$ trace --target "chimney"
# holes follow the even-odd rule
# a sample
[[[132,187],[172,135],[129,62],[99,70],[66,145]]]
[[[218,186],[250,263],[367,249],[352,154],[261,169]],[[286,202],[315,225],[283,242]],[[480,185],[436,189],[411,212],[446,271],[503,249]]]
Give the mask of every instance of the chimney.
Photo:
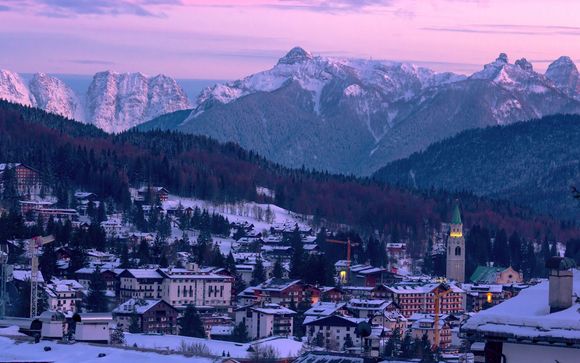
[[[574,260],[563,257],[552,257],[546,262],[546,266],[549,270],[549,297],[550,313],[552,313],[567,309],[572,306],[573,284],[573,274],[572,270],[575,266]]]

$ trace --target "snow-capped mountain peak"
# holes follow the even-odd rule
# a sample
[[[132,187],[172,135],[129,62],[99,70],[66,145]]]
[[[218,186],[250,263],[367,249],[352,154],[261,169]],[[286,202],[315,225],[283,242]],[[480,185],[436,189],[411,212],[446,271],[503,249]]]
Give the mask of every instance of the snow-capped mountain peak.
[[[314,59],[313,58],[312,54],[300,47],[295,47],[289,51],[285,56],[279,59],[278,64],[294,64],[303,62]]]
[[[549,66],[545,74],[547,78],[554,82],[556,86],[564,91],[568,95],[580,99],[580,74],[575,64],[570,57],[562,56],[552,63]]]
[[[78,98],[74,93],[72,89],[63,82],[57,78],[44,73],[35,73],[29,84],[29,91],[33,94],[36,101],[36,106],[50,112],[72,119],[76,119],[82,121],[82,115]]]

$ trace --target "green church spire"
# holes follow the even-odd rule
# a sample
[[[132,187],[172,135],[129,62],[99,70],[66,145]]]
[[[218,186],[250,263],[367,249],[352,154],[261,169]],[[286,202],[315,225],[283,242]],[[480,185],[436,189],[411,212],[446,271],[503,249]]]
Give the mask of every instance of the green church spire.
[[[461,216],[458,203],[455,203],[455,204],[452,216],[451,224],[462,224]]]

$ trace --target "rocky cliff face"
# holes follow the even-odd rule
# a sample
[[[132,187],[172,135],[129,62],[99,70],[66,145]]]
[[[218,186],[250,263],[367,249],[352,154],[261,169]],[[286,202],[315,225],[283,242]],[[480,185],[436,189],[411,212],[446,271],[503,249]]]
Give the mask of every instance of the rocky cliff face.
[[[27,85],[17,73],[1,70],[0,75],[0,97],[15,103],[42,108],[46,111],[64,116],[68,118],[93,124],[108,132],[120,132],[161,115],[167,113],[189,108],[189,104],[186,94],[173,78],[162,75],[148,77],[140,73],[117,73],[109,71],[97,73],[85,95],[76,95],[71,88],[58,78],[42,73],[35,74]]]

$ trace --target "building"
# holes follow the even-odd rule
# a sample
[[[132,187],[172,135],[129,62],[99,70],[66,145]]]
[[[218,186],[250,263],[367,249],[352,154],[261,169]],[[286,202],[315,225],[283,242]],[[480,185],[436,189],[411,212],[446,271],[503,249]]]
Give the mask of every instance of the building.
[[[368,321],[368,319],[364,319],[348,317],[337,315],[331,315],[308,321],[304,323],[307,340],[309,344],[336,351],[340,350],[344,350],[350,346],[361,346],[361,338],[357,333],[357,328],[359,323]]]
[[[110,335],[113,319],[111,313],[77,313],[73,315],[73,320],[75,323],[75,340],[81,342],[86,342],[108,344],[110,343]]]
[[[445,314],[460,314],[465,312],[465,292],[455,284],[447,285],[439,283],[431,283],[423,285],[397,285],[388,287],[390,293],[389,298],[395,302],[404,316],[408,318],[415,313],[435,313],[434,308],[435,293],[440,294],[446,292],[446,295],[440,298],[440,313]]]
[[[145,186],[137,189],[137,194],[133,199],[137,201],[154,202],[158,201],[162,202],[167,201],[169,196],[169,192],[166,188],[162,187],[149,187]]]
[[[119,283],[119,296],[120,302],[124,302],[132,298],[141,299],[158,299],[162,298],[162,289],[163,277],[159,272],[154,269],[126,269],[118,275]]]
[[[332,315],[346,315],[347,312],[346,307],[346,303],[323,302],[319,302],[311,307],[311,308],[304,312],[305,319],[303,323],[325,317]]]
[[[470,312],[483,310],[501,303],[513,296],[511,291],[504,289],[504,285],[488,284],[462,284],[462,288],[466,294],[466,310]]]
[[[236,309],[235,314],[236,324],[245,323],[249,338],[253,340],[273,336],[291,336],[293,331],[293,319],[296,314],[296,312],[280,305],[268,303],[259,303],[255,305],[246,306]]]
[[[505,285],[523,282],[523,274],[517,271],[511,267],[506,268],[502,267],[486,266],[477,266],[476,270],[473,273],[470,278],[470,281],[476,284],[496,284]]]
[[[212,270],[202,271],[195,265],[188,268],[172,268],[158,269],[157,272],[162,278],[161,291],[160,297],[172,305],[178,308],[193,305],[199,309],[204,308],[210,308],[214,310],[226,311],[231,311],[232,299],[232,289],[234,278],[228,275],[218,274]]]
[[[117,296],[119,290],[120,284],[120,280],[117,276],[125,270],[123,269],[101,269],[101,275],[106,283],[106,294],[109,296]],[[78,282],[86,289],[88,289],[92,275],[97,268],[87,267],[75,271],[75,276]]]
[[[364,299],[352,298],[348,303],[346,307],[355,317],[362,318],[370,318],[376,315],[383,315],[385,311],[390,308],[390,310],[395,309],[393,304],[391,300],[377,299]]]
[[[467,339],[475,345],[481,341],[485,344],[482,357],[476,357],[480,362],[495,363],[505,362],[516,363],[543,362],[577,362],[580,355],[580,302],[577,297],[580,296],[580,270],[576,269],[574,261],[566,258],[552,257],[545,266],[549,269],[549,280],[523,290],[516,296],[496,306],[473,315],[461,326],[460,333],[462,338]]]
[[[174,335],[178,334],[178,327],[177,322],[178,310],[163,300],[158,299],[152,300],[130,299],[113,310],[113,315],[118,327],[125,331],[129,331],[132,320],[135,319],[140,332],[148,334],[154,333],[161,334],[169,334]]]
[[[42,187],[42,181],[40,172],[32,167],[19,163],[0,163],[0,190],[4,190],[3,180],[4,182],[4,174],[9,170],[14,171],[14,175],[16,180],[16,187],[18,194],[22,196],[39,195]]]
[[[72,315],[77,312],[77,307],[82,300],[85,294],[85,288],[77,280],[61,280],[53,276],[51,282],[46,285],[45,290],[47,297],[48,310]]]
[[[433,315],[426,315],[412,322],[410,329],[411,337],[421,339],[425,334],[433,347],[435,344],[435,319]],[[440,318],[437,323],[439,327],[439,347],[444,350],[450,346],[452,339],[452,335],[450,326],[444,319]]]
[[[292,301],[296,306],[306,299],[310,299],[310,304],[316,304],[320,299],[320,289],[304,283],[300,280],[270,278],[263,283],[255,287],[250,287],[241,292],[238,296],[242,304],[249,304],[262,301],[281,305],[288,307]]]
[[[446,275],[447,279],[463,282],[465,281],[465,240],[463,234],[463,226],[460,213],[459,206],[460,205],[456,204],[453,211],[452,220],[450,224],[450,230],[447,243],[447,252]]]
[[[78,221],[79,215],[78,211],[74,209],[58,208],[42,208],[38,209],[32,209],[32,215],[35,220],[41,219],[45,225],[51,218],[55,221],[62,222],[63,223],[67,221],[74,222]]]

